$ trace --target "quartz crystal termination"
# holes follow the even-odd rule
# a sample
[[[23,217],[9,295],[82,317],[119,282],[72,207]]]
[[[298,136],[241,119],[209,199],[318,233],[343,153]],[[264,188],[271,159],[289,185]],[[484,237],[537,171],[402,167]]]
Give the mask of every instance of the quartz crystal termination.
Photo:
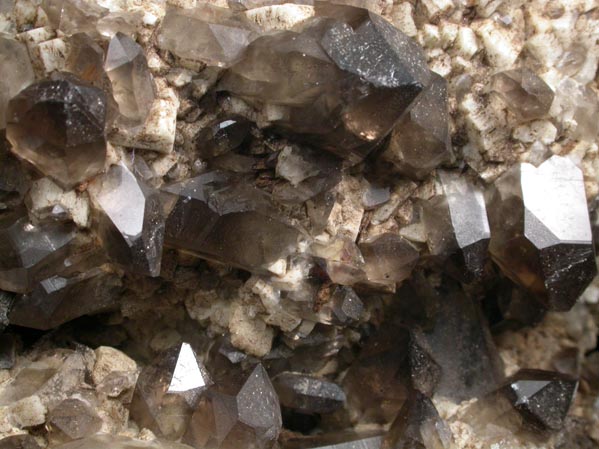
[[[106,56],[104,68],[110,81],[114,98],[118,105],[120,115],[119,119],[122,124],[129,127],[139,126],[144,124],[155,98],[155,92],[153,79],[147,65],[147,61],[142,48],[129,37],[119,32],[111,39]]]
[[[258,27],[241,14],[236,13],[226,8],[222,8],[209,4],[201,4],[195,8],[185,9],[169,7],[163,20],[157,36],[157,43],[161,49],[170,51],[179,58],[205,63],[212,66],[225,67],[235,62],[251,41],[258,37]],[[186,38],[182,39],[183,34]]]
[[[13,39],[4,36],[0,36],[0,130],[6,128],[6,109],[10,99],[17,95],[21,90],[34,82],[34,75],[27,49],[24,44]]]
[[[7,110],[7,124],[6,135],[12,146],[12,150],[18,157],[31,163],[44,174],[50,177],[63,188],[68,189],[91,178],[103,170],[106,157],[105,122],[106,118],[106,93],[99,89],[83,83],[72,76],[64,75],[52,80],[41,81],[28,87],[10,101]]]
[[[90,183],[88,190],[93,203],[96,207],[94,219],[98,233],[107,252],[115,262],[134,273],[151,276],[158,276],[160,272],[165,223],[162,204],[158,192],[149,186],[129,169],[123,161],[116,165],[111,166],[107,172]]]
[[[387,135],[418,96],[432,81],[422,50],[410,39],[381,17],[364,9],[317,2],[316,17],[304,22],[292,31],[284,31],[260,37],[251,43],[240,59],[224,75],[217,88],[240,98],[259,108],[271,106],[279,112],[271,121],[274,130],[331,152],[354,163],[360,161]]]
[[[180,345],[173,347],[157,358],[154,363],[145,367],[140,374],[137,383],[130,408],[131,416],[138,424],[151,430],[157,435],[169,439],[176,440],[183,435],[193,411],[201,395],[213,384],[210,376],[192,348],[187,342]]]
[[[449,119],[447,81],[440,76],[433,73],[431,83],[426,89],[415,101],[413,106],[394,127],[388,145],[381,155],[381,162],[390,162],[398,173],[414,179],[424,179],[431,171],[442,163],[450,160],[452,155],[449,127]]]
[[[302,413],[331,413],[343,407],[346,399],[344,391],[337,384],[315,377],[292,372],[284,372],[273,378],[273,383],[279,398],[281,405],[292,409]]]
[[[243,383],[239,382],[239,375],[229,373],[229,379],[222,379],[209,389],[199,402],[191,420],[188,430],[183,441],[198,449],[235,449],[241,447],[260,449],[268,449],[275,446],[282,426],[282,419],[278,397],[265,369],[259,363]]]
[[[496,181],[489,195],[488,206],[491,235],[489,249],[493,259],[508,277],[534,294],[551,310],[569,310],[597,272],[582,173],[569,159],[554,155],[538,167],[525,163],[515,166]]]
[[[432,198],[422,205],[422,220],[426,229],[429,251],[434,256],[440,258],[440,263],[444,264],[447,271],[458,279],[468,282],[481,278],[488,258],[488,248],[490,237],[490,230],[483,191],[460,174],[447,171],[439,171],[438,176],[443,188],[443,194]]]
[[[223,172],[208,172],[199,176],[165,187],[166,203],[171,208],[166,223],[165,242],[168,246],[198,254],[199,256],[252,271],[266,271],[269,265],[293,252],[297,246],[300,233],[277,214],[269,195],[244,180]]]

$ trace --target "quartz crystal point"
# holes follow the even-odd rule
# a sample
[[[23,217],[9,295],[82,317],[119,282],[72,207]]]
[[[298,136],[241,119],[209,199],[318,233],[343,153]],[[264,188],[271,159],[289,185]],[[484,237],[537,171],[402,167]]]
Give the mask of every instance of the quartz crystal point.
[[[56,275],[40,281],[33,291],[24,295],[15,302],[9,316],[11,324],[42,330],[52,329],[78,317],[114,310],[118,308],[121,283],[119,276],[105,272],[100,268],[96,268],[68,277]]]
[[[107,78],[103,67],[104,61],[104,51],[87,33],[78,33],[71,36],[66,40],[68,47],[68,55],[65,64],[65,71],[73,74],[85,82],[102,89],[107,88]]]
[[[89,186],[88,191],[92,200],[96,207],[95,220],[98,232],[105,248],[112,259],[133,273],[155,276],[159,276],[164,235],[164,215],[161,201],[158,192],[148,186],[129,169],[124,163],[120,162],[109,169],[107,173],[95,179]]]
[[[94,176],[104,169],[106,154],[106,143],[104,130],[106,115],[106,94],[101,90],[83,83],[72,77],[63,77],[59,79],[42,81],[28,87],[10,101],[7,112],[7,137],[12,145],[12,151],[19,157],[29,162],[64,188],[68,189]]]
[[[205,3],[191,9],[168,8],[157,35],[157,43],[161,49],[169,51],[180,58],[205,63],[212,66],[226,67],[236,61],[252,40],[257,37],[258,27],[247,19],[243,14],[236,13],[226,8],[218,7]]]
[[[288,372],[284,372],[273,378],[273,384],[280,400],[281,405],[299,412],[308,414],[319,413],[331,413],[343,407],[346,399],[345,394],[341,388],[336,384],[319,378],[298,373]]]
[[[108,434],[99,434],[91,436],[60,445],[54,447],[57,449],[193,449],[186,445],[179,443],[161,440],[138,440],[127,437]]]
[[[354,162],[360,161],[385,137],[431,80],[424,56],[418,45],[380,16],[363,9],[319,2],[318,17],[304,22],[293,31],[285,31],[261,37],[250,44],[240,60],[227,71],[218,85],[218,89],[242,98],[256,107],[273,106],[278,112],[272,123],[275,131],[285,133]]]
[[[104,67],[111,83],[112,93],[119,109],[120,115],[120,123],[129,127],[139,126],[144,124],[155,98],[154,83],[143,50],[135,41],[121,33],[117,33],[111,40],[109,44]]]
[[[270,448],[275,445],[282,426],[282,421],[279,400],[267,373],[261,365],[257,365],[242,385],[238,381],[221,382],[207,392],[201,399],[194,413],[184,441],[197,449],[237,449],[241,447],[260,449]]]
[[[490,231],[484,198],[482,190],[458,173],[440,171],[439,176],[443,189],[443,194],[435,197],[423,204],[422,220],[426,228],[428,246],[431,254],[440,258],[442,263],[450,262],[446,267],[447,271],[464,281],[471,281],[481,277],[487,260],[487,255],[490,236]]]
[[[108,13],[107,9],[94,2],[90,2],[85,0],[43,0],[41,6],[47,16],[52,28],[59,30],[68,35],[79,33],[86,33],[92,36],[97,35],[96,24],[99,19]]]
[[[504,387],[500,391],[510,402],[515,409],[522,417],[526,425],[541,431],[562,429],[567,414],[574,399],[578,385],[578,381],[572,377],[556,372],[528,369],[522,369],[508,379]]]
[[[439,75],[432,74],[432,82],[427,88],[417,99],[412,107],[393,129],[388,146],[381,155],[382,161],[391,163],[396,171],[411,178],[422,179],[431,171],[442,163],[451,159],[451,145],[449,127],[449,117],[447,87],[447,81]]]
[[[40,449],[40,445],[36,442],[35,438],[28,434],[20,434],[6,437],[0,440],[0,449]]]
[[[28,216],[20,210],[0,216],[0,266],[0,288],[9,291],[23,293],[33,288],[36,282],[53,272],[55,265],[60,264],[69,250],[69,244],[74,241],[76,234],[73,226],[66,224],[51,222],[35,225],[30,222]]]
[[[202,159],[208,159],[220,156],[240,146],[248,136],[250,131],[251,126],[250,122],[245,119],[237,117],[229,117],[221,119],[217,119],[208,124],[199,134],[196,141],[198,153]]]
[[[34,75],[27,49],[24,44],[8,37],[0,34],[0,130],[6,128],[6,111],[9,101],[23,89],[34,82]]]
[[[130,409],[131,417],[141,427],[148,428],[158,436],[170,439],[179,439],[185,431],[194,407],[202,394],[212,383],[210,376],[192,348],[187,342],[172,348],[156,359],[156,363],[146,366],[142,371],[138,379]]]
[[[442,420],[430,399],[418,391],[414,390],[410,394],[391,426],[381,445],[381,449],[450,449],[454,447],[452,434],[446,423]]]
[[[554,98],[554,93],[548,85],[528,68],[519,68],[498,73],[493,76],[492,81],[492,89],[499,95],[513,113],[523,120],[532,120],[544,117],[548,113]]]
[[[222,172],[210,172],[169,186],[164,189],[170,209],[166,224],[165,243],[169,246],[194,253],[202,257],[253,271],[265,271],[269,265],[286,256],[295,250],[300,235],[298,231],[278,216],[269,196],[252,185]]]
[[[364,305],[360,298],[351,287],[343,286],[336,286],[333,290],[329,299],[318,311],[319,321],[325,324],[346,325],[357,322],[362,318],[364,310]]]
[[[52,429],[61,433],[61,437],[65,437],[69,440],[79,439],[96,433],[102,428],[102,420],[95,411],[90,403],[82,399],[71,398],[64,400],[51,410],[47,418],[47,422],[51,425]]]
[[[492,189],[488,203],[489,218],[491,229],[490,253],[505,275],[534,294],[552,310],[569,310],[596,274],[596,266],[582,172],[568,159],[558,156],[553,156],[538,167],[525,163],[516,166],[499,178]]]
[[[355,361],[351,365],[343,382],[343,388],[347,395],[348,406],[356,418],[368,422],[389,422],[394,418],[407,397],[410,387],[419,389],[427,394],[434,392],[439,381],[440,371],[439,367],[429,354],[427,349],[420,345],[407,327],[391,322],[384,322],[381,326],[366,342]]]

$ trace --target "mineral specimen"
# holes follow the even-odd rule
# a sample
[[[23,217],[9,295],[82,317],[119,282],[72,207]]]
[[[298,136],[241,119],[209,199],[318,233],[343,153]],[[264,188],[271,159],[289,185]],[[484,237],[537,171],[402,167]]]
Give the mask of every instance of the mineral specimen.
[[[230,378],[227,382],[219,382],[207,392],[200,400],[194,413],[184,441],[196,448],[234,449],[240,447],[250,447],[258,449],[272,448],[275,444],[282,426],[282,421],[278,397],[262,365],[257,365],[243,384]]]
[[[397,172],[414,179],[422,179],[432,170],[442,163],[451,160],[451,145],[448,124],[448,107],[447,82],[441,76],[433,74],[431,83],[426,89],[416,100],[411,108],[393,129],[389,143],[381,156],[381,162],[391,163]]]
[[[0,129],[6,128],[6,109],[10,99],[20,92],[21,90],[34,82],[34,75],[27,49],[22,43],[10,38],[4,36],[0,36]]]
[[[491,230],[490,252],[494,260],[508,277],[529,290],[553,310],[569,310],[596,273],[596,267],[582,175],[579,169],[567,159],[559,156],[554,156],[537,167],[524,163],[516,166],[496,181],[488,202],[489,219]]]
[[[144,368],[139,376],[130,409],[131,416],[141,425],[151,430],[157,435],[170,439],[179,439],[185,431],[193,410],[202,394],[212,383],[210,376],[192,348],[187,342],[180,345],[172,348],[157,358],[154,363]]]
[[[449,449],[453,447],[451,430],[440,417],[432,402],[420,392],[413,390],[409,396],[382,442],[381,449],[405,449],[409,448],[428,449]]]
[[[443,194],[432,198],[423,204],[422,219],[426,229],[429,249],[432,254],[439,257],[447,270],[460,279],[468,281],[481,277],[487,260],[487,253],[490,236],[490,231],[484,199],[482,190],[457,173],[442,171],[439,176],[443,189]]]
[[[0,216],[0,249],[3,256],[0,260],[0,288],[10,291],[23,293],[33,288],[36,282],[51,274],[57,266],[61,266],[65,257],[68,253],[69,245],[76,237],[74,227],[68,224],[50,222],[39,225],[32,224],[22,209]]]
[[[55,431],[62,433],[68,440],[76,440],[97,433],[100,429],[102,425],[102,421],[89,403],[83,399],[70,398],[61,402],[50,411],[48,418],[49,423]]]
[[[96,23],[98,19],[107,14],[108,10],[98,4],[81,0],[44,0],[41,5],[48,18],[50,23],[54,29],[59,29],[67,35],[79,33],[87,33],[91,35],[97,34],[96,27]]]
[[[218,119],[210,123],[201,131],[196,140],[198,152],[202,158],[207,159],[220,156],[240,146],[247,137],[250,131],[251,123],[243,118],[237,117],[229,117],[222,119]]]
[[[346,398],[344,392],[337,384],[318,378],[304,375],[300,373],[284,372],[273,378],[273,384],[278,395],[281,405],[298,411],[304,413],[331,413],[343,407]]]
[[[104,130],[106,115],[106,95],[102,90],[85,84],[71,77],[59,77],[58,79],[41,81],[28,87],[10,101],[7,110],[7,126],[6,135],[12,146],[12,151],[20,158],[29,162],[64,188],[70,188],[91,178],[103,170],[106,156],[106,144]]]
[[[257,37],[258,27],[242,15],[236,14],[225,8],[221,8],[205,3],[191,9],[168,8],[158,33],[157,39],[158,47],[171,52],[178,57],[211,65],[225,67],[235,62],[251,41]],[[186,39],[181,39],[182,33],[186,35]]]
[[[228,70],[218,85],[218,89],[239,97],[258,107],[271,105],[279,111],[272,121],[274,130],[298,138],[316,147],[325,149],[353,162],[359,162],[387,135],[416,98],[432,81],[422,53],[416,44],[378,15],[352,7],[322,4],[317,14],[330,19],[317,18],[301,23],[301,29],[281,32],[258,38],[249,45],[239,61]]]
[[[105,89],[108,85],[103,66],[104,60],[104,52],[101,46],[96,43],[87,33],[77,33],[69,37],[67,41],[68,47],[68,55],[65,62],[65,71],[73,74],[85,82],[99,88]]]
[[[33,437],[27,434],[20,434],[6,437],[0,440],[0,449],[39,449],[40,447],[36,441]]]
[[[96,178],[89,186],[88,191],[93,202],[96,206],[95,219],[98,232],[103,244],[111,258],[131,272],[153,276],[158,276],[160,272],[162,249],[164,234],[164,216],[159,194],[136,175],[122,162],[111,167],[106,174]]]
[[[118,105],[120,116],[120,121],[123,125],[131,127],[142,125],[145,121],[155,98],[154,84],[152,76],[148,68],[146,58],[141,47],[130,38],[121,33],[117,33],[111,40],[107,52],[104,67],[107,75],[110,80],[113,96]]]
[[[164,188],[171,208],[166,223],[165,243],[169,246],[195,253],[203,257],[243,268],[252,271],[265,271],[270,264],[288,255],[295,250],[300,235],[298,231],[278,215],[268,195],[262,191],[228,174],[220,172],[210,172]]]
[[[544,117],[548,112],[554,98],[554,93],[546,83],[528,68],[519,68],[521,69],[510,70],[498,73],[493,76],[492,83],[492,88],[515,114],[523,120],[531,120]]]

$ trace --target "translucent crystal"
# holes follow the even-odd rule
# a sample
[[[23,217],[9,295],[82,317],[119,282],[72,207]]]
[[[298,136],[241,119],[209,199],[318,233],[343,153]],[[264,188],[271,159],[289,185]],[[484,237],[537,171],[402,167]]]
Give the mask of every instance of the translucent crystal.
[[[284,372],[273,378],[273,384],[277,393],[282,406],[304,413],[331,413],[343,407],[346,399],[345,394],[341,388],[336,384],[317,377],[309,376],[300,373]]]
[[[95,216],[98,232],[106,250],[113,260],[122,265],[131,272],[153,276],[159,276],[164,234],[164,215],[158,192],[148,186],[129,169],[123,162],[122,162],[111,167],[106,174],[95,179],[89,186],[88,191],[93,202],[96,207]]]
[[[36,441],[31,435],[27,434],[22,434],[18,435],[14,435],[6,437],[0,440],[0,449],[40,449],[40,447]]]
[[[262,365],[257,365],[242,385],[235,382],[220,382],[203,396],[197,406],[184,441],[196,448],[231,449],[242,447],[250,447],[258,449],[266,449],[274,446],[281,430],[282,421],[278,397],[268,376]]]
[[[104,67],[111,83],[112,93],[118,105],[122,123],[128,126],[138,126],[144,124],[155,98],[154,83],[142,48],[131,38],[121,33],[117,33],[112,38],[108,47]]]
[[[568,159],[558,156],[554,156],[542,164],[538,168],[526,163],[516,166],[496,181],[488,204],[489,218],[491,229],[490,253],[505,275],[534,294],[552,310],[569,310],[597,272],[596,268],[582,172]]]
[[[203,62],[209,65],[224,67],[229,65],[236,61],[251,41],[257,37],[258,28],[243,15],[233,12],[226,8],[221,8],[205,3],[191,9],[168,8],[157,35],[157,42],[159,47],[170,52],[181,58]],[[187,37],[181,40],[182,35]]]
[[[87,33],[78,33],[71,36],[66,40],[68,47],[68,55],[65,64],[65,71],[73,74],[82,80],[96,87],[103,89],[107,88],[107,79],[103,68],[104,58],[104,51]]]
[[[46,330],[51,329],[79,317],[113,310],[118,308],[121,283],[118,276],[106,272],[99,268],[95,268],[70,277],[55,275],[39,282],[33,291],[24,295],[16,301],[9,316],[11,324],[37,329]]]
[[[6,127],[6,115],[8,102],[23,89],[34,82],[34,75],[26,46],[20,42],[3,35],[0,38],[0,130]]]
[[[54,447],[64,449],[191,449],[189,446],[179,443],[160,440],[138,440],[127,437],[108,434],[98,434],[63,444]]]
[[[41,6],[48,17],[50,24],[54,29],[58,29],[68,35],[79,33],[87,33],[93,36],[97,33],[96,28],[96,24],[99,19],[108,13],[107,9],[94,2],[90,2],[83,0],[43,0]]]
[[[416,97],[431,81],[423,54],[417,45],[381,17],[360,8],[332,5],[322,2],[317,18],[303,22],[298,29],[261,37],[250,44],[240,60],[227,71],[217,88],[229,92],[260,108],[271,104],[278,112],[272,122],[274,129],[305,141],[316,147],[326,149],[353,162],[361,160],[387,135]]]
[[[434,405],[429,398],[414,389],[409,396],[396,417],[382,443],[381,449],[402,449],[406,448],[423,449],[450,449],[454,447],[451,432],[448,426],[440,417]]]
[[[304,449],[308,448],[321,449],[380,449],[383,437],[374,432],[344,432],[338,431],[333,433],[291,439],[282,446],[286,449]]]
[[[73,242],[76,236],[73,225],[58,223],[45,223],[41,225],[33,225],[23,210],[19,210],[12,213],[5,214],[0,217],[0,252],[3,256],[0,260],[0,288],[10,291],[23,293],[29,290],[40,280],[52,272],[56,264],[60,264],[67,253],[69,243]]]
[[[102,420],[94,410],[92,405],[86,401],[81,399],[71,398],[61,402],[51,410],[48,416],[47,421],[55,430],[60,432],[69,439],[74,440],[98,433],[102,425]]]
[[[166,225],[165,243],[169,246],[191,252],[206,258],[229,264],[252,271],[265,271],[266,267],[294,251],[299,237],[299,232],[278,215],[269,196],[248,183],[221,172],[209,172],[199,176],[168,186],[164,190],[169,198],[170,212]]]
[[[153,431],[156,435],[171,439],[177,439],[182,436],[185,431],[193,410],[203,392],[211,385],[212,381],[205,368],[190,345],[186,342],[181,345],[171,348],[157,358],[154,363],[145,367],[140,374],[136,387],[130,409],[131,416],[137,424]]]
[[[432,74],[432,82],[423,93],[419,96],[410,110],[393,129],[388,146],[381,155],[382,161],[393,164],[395,170],[402,174],[411,178],[422,179],[432,170],[442,163],[451,160],[451,145],[449,129],[449,117],[447,87],[447,81],[439,75]]]
[[[83,83],[71,77],[59,79],[42,81],[28,87],[10,101],[7,111],[7,137],[12,145],[12,151],[19,157],[29,162],[64,188],[68,189],[94,176],[104,169],[106,154],[106,144],[104,130],[106,115],[106,94],[101,90]]]
[[[492,88],[502,99],[507,105],[511,111],[523,120],[532,120],[544,117],[548,112],[554,98],[554,93],[546,83],[528,68],[519,68],[498,73],[493,76],[492,81]]]
[[[20,205],[31,184],[31,178],[29,174],[22,165],[7,149],[3,148],[3,143],[0,138],[0,200],[9,210]]]
[[[202,159],[207,159],[220,156],[240,146],[248,136],[251,126],[250,122],[242,118],[236,117],[227,117],[229,118],[217,119],[208,124],[199,134],[196,140],[197,149],[199,154]]]
[[[432,198],[423,204],[422,220],[426,228],[429,249],[432,254],[441,258],[443,264],[450,263],[444,267],[460,279],[467,281],[481,277],[487,260],[487,252],[490,236],[490,231],[483,193],[481,189],[458,173],[443,171],[438,174],[443,187],[443,194]]]
[[[358,321],[362,318],[364,310],[364,305],[360,298],[351,287],[343,286],[337,286],[332,291],[329,299],[318,309],[319,321],[328,324],[346,325]]]

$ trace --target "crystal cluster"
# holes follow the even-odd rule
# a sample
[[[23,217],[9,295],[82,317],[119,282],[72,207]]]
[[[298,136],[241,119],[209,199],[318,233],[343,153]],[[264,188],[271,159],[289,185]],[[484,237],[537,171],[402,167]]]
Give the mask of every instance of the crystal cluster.
[[[467,7],[444,1],[403,2],[231,0],[227,2],[46,0],[34,6],[20,0],[10,9],[0,0],[0,257],[0,449],[357,449],[571,448],[570,441],[598,441],[592,402],[599,389],[596,316],[597,290],[596,264],[597,200],[595,126],[582,111],[599,105],[590,80],[596,78],[596,54],[571,47],[561,58],[541,59],[539,38],[510,54],[519,20],[537,20],[530,30],[545,29],[545,16],[568,13],[550,5],[541,8],[543,17],[510,10],[509,2],[480,2]],[[580,5],[577,28],[597,19]]]

